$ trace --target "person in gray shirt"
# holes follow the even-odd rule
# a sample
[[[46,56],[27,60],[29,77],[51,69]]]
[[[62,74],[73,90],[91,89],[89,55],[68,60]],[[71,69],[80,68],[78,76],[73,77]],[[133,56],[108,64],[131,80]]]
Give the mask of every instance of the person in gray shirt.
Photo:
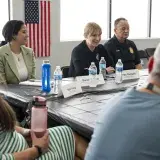
[[[149,68],[150,73],[149,74],[148,82],[147,86],[138,90],[135,88],[129,89],[123,93],[120,94],[109,101],[98,119],[93,135],[85,156],[85,160],[160,160],[160,43],[156,50],[154,55],[149,63],[151,68]]]

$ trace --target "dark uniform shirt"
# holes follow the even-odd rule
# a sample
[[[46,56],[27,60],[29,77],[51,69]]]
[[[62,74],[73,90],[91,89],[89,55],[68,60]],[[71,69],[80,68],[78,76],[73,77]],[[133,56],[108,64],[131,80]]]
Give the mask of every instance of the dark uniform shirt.
[[[99,62],[102,56],[103,57],[104,57],[106,61],[106,67],[113,66],[113,61],[109,55],[108,54],[103,45],[99,44],[95,49],[93,52],[90,50],[86,44],[86,41],[84,40],[77,46],[73,49],[71,57],[69,72],[69,76],[72,77],[79,76],[88,75],[88,70],[85,68],[89,68],[89,67],[91,64],[91,62],[95,62],[97,68],[98,74],[99,72]]]
[[[135,69],[135,66],[138,64],[140,64],[140,57],[136,46],[134,42],[127,39],[126,39],[124,43],[120,43],[116,37],[117,36],[113,36],[109,41],[104,44],[104,46],[105,48],[112,58],[114,62],[114,68],[117,62],[119,58],[120,59],[121,59],[123,64],[124,70],[133,69]]]

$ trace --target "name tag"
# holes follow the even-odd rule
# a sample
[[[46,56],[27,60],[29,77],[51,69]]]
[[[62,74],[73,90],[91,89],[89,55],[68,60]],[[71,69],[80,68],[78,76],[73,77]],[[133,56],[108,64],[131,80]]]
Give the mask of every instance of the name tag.
[[[124,70],[122,73],[122,79],[125,80],[138,79],[139,79],[139,70],[137,69],[133,69],[131,70]]]
[[[82,87],[88,86],[92,86],[96,87],[98,85],[106,83],[105,82],[102,74],[98,74],[100,75],[95,75],[95,77],[94,78],[90,76],[80,76],[76,77],[77,82],[79,82]]]
[[[90,77],[88,76],[77,76],[76,78],[77,82],[79,82],[82,87],[87,86],[89,86],[90,81]]]
[[[66,98],[74,95],[82,92],[82,89],[80,84],[76,82],[72,83],[65,85],[62,87],[62,91],[64,98]]]

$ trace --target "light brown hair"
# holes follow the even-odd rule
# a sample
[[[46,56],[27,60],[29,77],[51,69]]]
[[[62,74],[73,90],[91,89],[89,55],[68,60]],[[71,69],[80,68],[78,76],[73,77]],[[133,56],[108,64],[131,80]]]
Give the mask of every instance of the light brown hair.
[[[16,121],[16,117],[15,113],[9,104],[1,97],[0,98],[0,131],[13,131],[17,120]]]
[[[95,33],[95,32],[99,32],[102,33],[102,29],[101,28],[97,23],[93,22],[88,22],[90,23],[87,23],[84,29],[84,36],[86,39],[88,35],[91,35]]]

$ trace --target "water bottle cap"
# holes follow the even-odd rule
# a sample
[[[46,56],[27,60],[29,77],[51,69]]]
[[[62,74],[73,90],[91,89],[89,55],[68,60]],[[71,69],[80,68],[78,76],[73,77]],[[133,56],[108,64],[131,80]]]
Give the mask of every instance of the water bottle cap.
[[[121,59],[118,59],[118,62],[121,62]]]
[[[91,62],[91,65],[95,65],[95,62]]]
[[[46,99],[43,97],[37,96],[33,96],[32,106],[33,105],[36,107],[45,107],[46,105]]]
[[[50,63],[49,60],[43,60],[43,64],[46,64]]]
[[[61,69],[61,67],[60,66],[56,66],[56,69]]]
[[[101,57],[101,59],[104,59],[104,57]]]

